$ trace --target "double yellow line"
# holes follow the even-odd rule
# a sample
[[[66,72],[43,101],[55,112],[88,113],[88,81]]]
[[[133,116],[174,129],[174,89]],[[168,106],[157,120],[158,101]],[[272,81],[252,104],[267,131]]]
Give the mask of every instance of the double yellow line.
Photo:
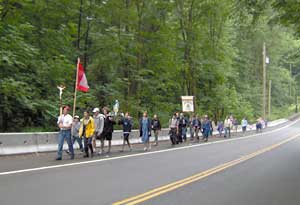
[[[179,188],[191,183],[197,181],[214,174],[234,166],[257,156],[274,149],[299,137],[300,135],[298,135],[289,138],[276,144],[270,146],[247,155],[235,160],[225,163],[213,168],[186,178],[154,189],[139,195],[132,197],[113,203],[113,205],[122,205],[124,204],[129,205],[133,205],[141,203],[150,199]]]

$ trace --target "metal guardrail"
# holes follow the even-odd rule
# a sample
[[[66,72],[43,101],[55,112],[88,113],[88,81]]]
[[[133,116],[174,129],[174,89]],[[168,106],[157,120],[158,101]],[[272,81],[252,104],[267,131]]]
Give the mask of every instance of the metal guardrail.
[[[30,153],[48,152],[57,150],[58,132],[34,132],[32,133],[0,133],[0,156],[3,155],[21,154]],[[112,145],[120,145],[123,143],[122,136],[122,130],[115,130],[113,136]],[[141,143],[141,140],[139,136],[139,130],[134,130],[131,132],[130,139],[131,143],[135,144],[136,143]],[[169,129],[162,129],[159,135],[159,140],[169,140]],[[288,121],[288,119],[280,119],[268,123],[268,127],[272,127],[284,123]],[[255,125],[249,125],[248,129],[251,130],[255,129]],[[239,125],[238,132],[241,132],[241,128]],[[154,136],[149,139],[154,140]],[[97,139],[97,144],[101,143]],[[78,148],[76,143],[74,148]],[[213,134],[217,134],[216,130]],[[68,146],[63,146],[66,148]]]

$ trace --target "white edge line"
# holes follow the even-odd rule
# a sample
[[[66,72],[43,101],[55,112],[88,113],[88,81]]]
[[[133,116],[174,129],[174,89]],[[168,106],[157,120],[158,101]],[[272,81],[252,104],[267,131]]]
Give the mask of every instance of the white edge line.
[[[93,160],[80,162],[70,163],[59,165],[46,166],[42,167],[34,168],[19,170],[3,172],[0,172],[0,176],[9,175],[13,174],[30,172],[49,169],[59,168],[64,167],[68,167],[86,164],[96,163],[98,162],[109,161],[119,159],[129,158],[146,155],[161,153],[168,152],[185,149],[214,144],[228,142],[252,138],[258,136],[269,134],[282,130],[293,125],[297,123],[300,119],[297,120],[283,127],[267,132],[250,135],[248,136],[235,138],[216,141],[200,144],[184,146],[182,147],[172,148],[161,150],[143,153],[134,154],[115,157],[108,158],[104,159]]]

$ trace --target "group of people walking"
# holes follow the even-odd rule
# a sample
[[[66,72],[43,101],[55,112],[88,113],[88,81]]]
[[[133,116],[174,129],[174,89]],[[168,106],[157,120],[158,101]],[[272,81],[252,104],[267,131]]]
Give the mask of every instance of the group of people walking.
[[[111,143],[114,124],[116,124],[112,116],[109,115],[108,108],[104,107],[102,110],[104,114],[100,114],[100,109],[96,107],[93,111],[93,117],[88,110],[83,113],[83,118],[80,120],[79,116],[74,116],[74,120],[69,113],[70,108],[67,106],[63,106],[63,113],[58,119],[57,123],[60,129],[58,140],[58,149],[57,156],[56,160],[62,160],[62,152],[64,141],[66,139],[69,148],[68,153],[71,157],[71,159],[74,159],[74,154],[73,143],[77,142],[81,151],[85,153],[84,157],[93,156],[96,151],[96,139],[100,140],[101,145],[99,153],[100,154],[104,152],[104,143],[106,139],[108,142],[108,154],[111,149]],[[83,144],[81,143],[83,138]]]
[[[92,157],[96,154],[100,155],[102,154],[111,152],[111,142],[115,124],[122,126],[123,136],[123,142],[121,152],[123,152],[126,144],[131,152],[132,150],[132,146],[130,142],[130,136],[133,126],[133,121],[128,111],[117,120],[115,116],[110,113],[108,107],[102,107],[102,114],[99,108],[94,108],[92,114],[88,111],[84,111],[82,119],[77,115],[73,117],[68,113],[70,109],[68,106],[64,106],[62,115],[58,117],[57,123],[60,130],[58,141],[58,148],[56,160],[61,160],[64,141],[66,140],[69,148],[67,152],[70,156],[71,159],[74,159],[74,152],[73,143],[78,143],[80,151],[84,153],[84,157]],[[201,134],[203,142],[207,142],[209,137],[213,132],[213,127],[212,122],[206,114],[201,118],[197,115],[193,115],[189,118],[182,113],[175,112],[169,121],[169,134],[171,143],[173,146],[187,141],[187,133],[189,129],[191,143],[192,142],[199,142]],[[157,146],[159,141],[158,137],[161,130],[161,123],[156,113],[151,120],[145,111],[143,115],[139,121],[139,131],[142,143],[144,144],[144,151],[148,151],[151,150],[151,145]],[[224,137],[227,138],[231,137],[232,128],[237,130],[238,122],[233,116],[227,116],[224,121],[219,121],[217,127],[220,137],[224,130]],[[241,124],[243,132],[245,132],[247,128],[248,124],[247,118],[242,118]],[[256,127],[261,130],[261,120],[258,120]],[[153,132],[154,136],[154,143],[150,144],[150,138]],[[100,147],[97,152],[96,140],[100,140]],[[108,143],[107,151],[104,150],[105,141],[109,142]]]
[[[57,123],[60,130],[58,138],[58,148],[56,160],[61,160],[64,141],[66,140],[68,145],[68,149],[67,153],[69,154],[71,159],[74,159],[74,151],[73,144],[77,141],[80,151],[85,153],[84,157],[93,157],[96,152],[99,155],[104,153],[104,147],[105,141],[108,141],[108,148],[106,153],[111,153],[111,148],[112,134],[114,130],[114,125],[118,124],[122,126],[123,132],[123,143],[121,152],[123,152],[126,144],[128,145],[130,152],[132,149],[129,139],[133,124],[132,118],[127,111],[117,122],[114,116],[109,113],[109,109],[106,107],[102,108],[102,114],[99,108],[94,108],[92,116],[89,111],[84,111],[82,120],[77,114],[73,119],[69,112],[70,108],[68,106],[64,106],[62,115],[58,117]],[[152,119],[148,118],[147,112],[144,112],[142,117],[139,122],[140,132],[140,136],[144,145],[144,150],[146,151],[151,149],[150,138],[152,130],[154,132],[155,140],[154,146],[158,146],[158,136],[161,129],[161,124],[156,114]],[[96,149],[96,140],[100,140],[100,149],[98,153]]]

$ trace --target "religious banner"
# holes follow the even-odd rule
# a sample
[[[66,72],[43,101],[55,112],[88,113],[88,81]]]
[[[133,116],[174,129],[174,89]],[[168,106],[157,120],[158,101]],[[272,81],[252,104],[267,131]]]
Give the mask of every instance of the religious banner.
[[[180,97],[182,98],[182,111],[185,112],[194,112],[194,96],[184,96]]]

